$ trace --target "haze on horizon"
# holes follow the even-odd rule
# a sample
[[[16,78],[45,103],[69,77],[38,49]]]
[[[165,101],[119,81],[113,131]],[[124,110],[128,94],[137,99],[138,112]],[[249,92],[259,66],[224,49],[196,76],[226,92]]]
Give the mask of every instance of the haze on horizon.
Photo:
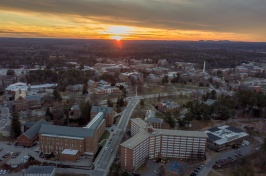
[[[266,9],[266,0],[165,0],[33,0],[1,0],[0,5],[0,37],[40,37],[73,38],[102,39],[166,40],[220,40],[247,41],[266,42],[266,25],[265,21]]]

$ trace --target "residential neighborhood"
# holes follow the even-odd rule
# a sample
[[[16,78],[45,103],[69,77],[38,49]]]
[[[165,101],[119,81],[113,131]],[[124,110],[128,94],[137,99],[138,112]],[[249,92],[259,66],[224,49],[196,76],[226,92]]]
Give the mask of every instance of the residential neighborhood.
[[[230,175],[238,171],[241,175],[245,170],[242,166],[252,169],[254,173],[262,173],[265,166],[257,167],[256,163],[263,163],[264,159],[259,160],[260,153],[264,154],[265,136],[266,94],[266,64],[254,61],[238,63],[233,67],[216,67],[209,65],[208,59],[201,62],[189,62],[168,59],[128,58],[120,59],[97,57],[93,63],[88,64],[66,59],[68,55],[56,55],[52,54],[46,59],[53,63],[61,62],[56,67],[51,64],[22,65],[18,68],[8,68],[3,65],[0,69],[0,86],[1,90],[0,109],[0,174],[7,175],[73,175],[110,176],[127,175],[156,176],[189,175],[193,176],[222,175]]]

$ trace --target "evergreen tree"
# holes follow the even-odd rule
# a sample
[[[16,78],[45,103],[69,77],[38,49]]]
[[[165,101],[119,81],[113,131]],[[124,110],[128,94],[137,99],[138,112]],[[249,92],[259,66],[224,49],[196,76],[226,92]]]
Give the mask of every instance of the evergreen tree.
[[[15,76],[15,71],[11,69],[9,69],[8,71],[7,69],[6,75],[9,76]]]
[[[51,112],[49,107],[47,107],[46,112],[46,116],[51,116]]]
[[[126,88],[123,88],[122,91],[122,95],[124,98],[127,97],[128,92],[127,92]]]
[[[120,106],[120,100],[119,96],[116,103],[116,107],[119,108]]]
[[[60,92],[56,89],[54,89],[53,94],[55,100],[61,102],[62,100],[62,98]]]
[[[215,90],[212,90],[211,93],[210,98],[214,100],[217,99],[217,94]]]
[[[12,113],[11,128],[11,137],[16,138],[21,134],[21,123],[19,119],[19,113],[15,111],[15,112]]]
[[[142,108],[145,106],[144,99],[141,99],[140,102],[141,109]]]
[[[124,107],[125,105],[124,99],[122,98],[120,98],[119,103],[120,107]]]
[[[88,87],[87,83],[86,82],[83,86],[82,95],[83,93],[83,95],[88,93],[88,89],[87,91]]]
[[[109,107],[113,107],[113,103],[110,98],[109,100],[108,98],[107,103],[108,108]]]
[[[168,83],[169,79],[168,81],[168,75],[165,75],[162,79],[162,84]]]
[[[169,124],[171,128],[174,128],[175,126],[175,120],[173,118],[171,113],[170,112],[166,112],[165,117],[165,121]]]
[[[69,107],[66,105],[65,104],[63,111],[66,118],[67,123],[68,127],[70,122],[69,115]]]
[[[88,100],[87,102],[81,102],[80,105],[80,109],[81,113],[79,123],[79,125],[82,125],[80,126],[84,125],[89,121],[91,108],[91,104]]]

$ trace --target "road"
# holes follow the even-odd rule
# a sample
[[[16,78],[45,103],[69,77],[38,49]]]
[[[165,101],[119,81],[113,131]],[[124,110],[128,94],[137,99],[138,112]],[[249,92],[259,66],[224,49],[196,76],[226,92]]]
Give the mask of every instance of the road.
[[[233,156],[236,154],[242,154],[240,155],[245,156],[253,152],[254,148],[258,147],[259,145],[259,144],[257,145],[252,145],[243,147],[236,150],[232,149],[230,149],[230,150],[220,154],[212,158],[211,158],[205,162],[203,169],[196,175],[199,176],[207,176],[210,171],[212,167],[215,163],[215,161],[217,161],[221,159],[225,159],[230,156],[232,157]]]
[[[133,97],[127,100],[129,100],[129,101],[127,106],[123,113],[117,126],[114,130],[99,154],[94,163],[95,169],[95,170],[99,171],[104,172],[104,175],[107,175],[110,166],[114,159],[115,159],[116,155],[118,149],[123,136],[125,134],[127,125],[129,121],[131,115],[134,109],[138,103],[140,99],[140,97]]]
[[[185,95],[193,93],[194,90],[193,89],[189,90],[191,89],[188,90],[180,91],[169,93],[164,93],[150,94],[146,95],[134,96],[130,96],[125,99],[128,100],[135,98],[142,99],[154,98],[157,97],[161,96],[160,97],[174,96],[181,95],[179,94]],[[100,101],[99,102],[100,105],[105,105],[107,104],[107,100],[102,100]],[[113,98],[115,99],[111,99],[111,101],[116,102],[117,98]]]
[[[203,168],[198,174],[198,176],[204,176],[208,175],[208,174],[212,168],[212,167],[215,163],[215,161],[219,161],[218,160],[227,158],[229,156],[233,156],[236,154],[241,154],[244,156],[246,156],[255,151],[253,150],[263,144],[263,139],[260,139],[262,138],[255,136],[251,136],[253,137],[260,143],[248,146],[243,147],[236,150],[232,149],[231,149],[228,151],[221,153],[218,155],[214,157],[207,160],[207,162],[206,160]],[[248,119],[231,119],[238,123],[240,122],[238,121],[248,121]],[[265,120],[261,118],[253,118],[255,119],[251,119],[251,121],[254,120]],[[218,126],[225,125],[226,125],[226,122],[221,122],[223,123],[219,123]],[[204,131],[203,129],[202,131]]]

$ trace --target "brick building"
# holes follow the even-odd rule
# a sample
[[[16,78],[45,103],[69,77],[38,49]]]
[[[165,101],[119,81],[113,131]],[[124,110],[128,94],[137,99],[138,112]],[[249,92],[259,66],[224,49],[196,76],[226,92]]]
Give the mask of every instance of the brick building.
[[[104,112],[99,112],[90,122],[85,128],[77,127],[60,126],[52,125],[42,125],[42,126],[39,132],[40,149],[44,154],[48,154],[52,153],[55,154],[59,154],[66,149],[73,150],[77,150],[80,155],[94,155],[98,149],[98,141],[102,135],[106,128],[106,122],[104,118]]]
[[[158,110],[162,112],[167,112],[171,111],[180,110],[181,108],[181,106],[177,103],[176,103],[172,100],[163,100],[159,103],[158,104]]]
[[[113,108],[109,107],[97,106],[92,106],[90,114],[90,120],[92,120],[99,112],[103,112],[105,120],[106,120],[106,126],[108,127],[112,126],[114,120],[115,110],[114,112]]]
[[[59,160],[62,161],[76,161],[78,159],[79,155],[79,151],[77,150],[67,149],[65,149],[61,152]]]
[[[42,119],[40,120],[28,129],[22,134],[17,138],[17,140],[16,144],[19,145],[27,146],[31,146],[35,143],[34,142],[38,140],[38,134],[40,129],[43,124],[47,124],[48,123],[44,120]]]
[[[131,134],[133,137],[119,145],[121,146],[121,168],[126,170],[130,172],[136,169],[143,164],[146,160],[151,159],[158,157],[162,157],[185,158],[193,159],[194,158],[204,158],[205,156],[206,142],[208,137],[206,133],[202,132],[194,131],[168,130],[164,129],[156,129],[149,125],[141,119],[137,118],[138,119],[131,119]]]
[[[16,112],[17,111],[24,111],[29,109],[33,109],[40,108],[41,106],[41,96],[39,95],[30,95],[24,96],[26,95],[20,95],[19,97],[15,99],[14,104]]]

